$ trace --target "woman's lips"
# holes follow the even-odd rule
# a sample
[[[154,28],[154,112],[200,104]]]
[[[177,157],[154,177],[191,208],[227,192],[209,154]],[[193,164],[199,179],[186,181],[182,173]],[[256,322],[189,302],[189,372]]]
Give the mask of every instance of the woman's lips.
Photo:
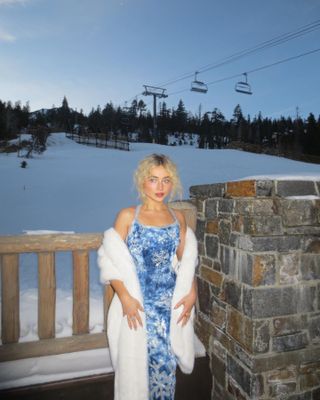
[[[163,197],[164,193],[156,193],[156,196],[159,197]]]

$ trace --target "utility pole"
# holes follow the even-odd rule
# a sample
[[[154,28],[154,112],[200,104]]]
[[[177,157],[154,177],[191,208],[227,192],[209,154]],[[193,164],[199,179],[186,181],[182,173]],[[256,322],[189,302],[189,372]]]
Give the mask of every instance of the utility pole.
[[[159,136],[157,130],[157,110],[156,99],[159,98],[164,98],[169,97],[165,93],[166,89],[151,86],[147,85],[143,85],[145,89],[145,90],[142,94],[146,96],[151,95],[153,96],[153,141],[158,143],[159,141]]]

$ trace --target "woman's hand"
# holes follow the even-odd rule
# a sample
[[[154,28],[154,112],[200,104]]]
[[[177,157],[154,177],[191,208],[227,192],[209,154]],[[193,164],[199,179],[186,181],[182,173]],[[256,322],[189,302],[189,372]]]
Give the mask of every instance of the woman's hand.
[[[174,309],[176,309],[182,305],[183,305],[183,309],[177,321],[178,324],[182,319],[182,326],[185,326],[188,321],[190,317],[191,311],[196,301],[197,294],[196,291],[195,286],[193,283],[191,290],[188,295],[184,296],[174,307]]]
[[[123,312],[123,316],[127,316],[128,324],[130,329],[134,328],[136,331],[138,327],[138,322],[141,327],[143,326],[141,317],[139,311],[144,311],[143,307],[142,306],[137,299],[128,294],[125,294],[119,298],[122,304]]]

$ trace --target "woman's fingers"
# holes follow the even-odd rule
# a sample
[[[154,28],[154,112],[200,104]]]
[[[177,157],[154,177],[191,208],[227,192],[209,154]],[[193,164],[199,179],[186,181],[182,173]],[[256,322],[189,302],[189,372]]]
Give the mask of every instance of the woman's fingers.
[[[137,313],[136,318],[141,327],[143,326],[141,317],[139,313]]]
[[[182,305],[183,305],[185,301],[185,297],[183,297],[174,307],[174,309],[176,309]]]
[[[130,329],[135,328],[133,329],[137,330],[137,321],[135,316],[131,316],[127,315],[128,325]]]

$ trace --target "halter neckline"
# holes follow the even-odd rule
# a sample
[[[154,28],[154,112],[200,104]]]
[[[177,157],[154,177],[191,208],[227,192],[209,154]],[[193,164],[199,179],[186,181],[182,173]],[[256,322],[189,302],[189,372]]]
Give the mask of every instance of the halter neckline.
[[[160,229],[165,228],[176,225],[178,222],[178,221],[174,213],[170,207],[168,207],[168,209],[170,213],[173,217],[175,221],[169,224],[159,226],[155,225],[147,225],[142,223],[138,220],[138,216],[141,208],[141,204],[136,207],[134,221],[139,224],[139,225],[144,227],[151,228]]]

